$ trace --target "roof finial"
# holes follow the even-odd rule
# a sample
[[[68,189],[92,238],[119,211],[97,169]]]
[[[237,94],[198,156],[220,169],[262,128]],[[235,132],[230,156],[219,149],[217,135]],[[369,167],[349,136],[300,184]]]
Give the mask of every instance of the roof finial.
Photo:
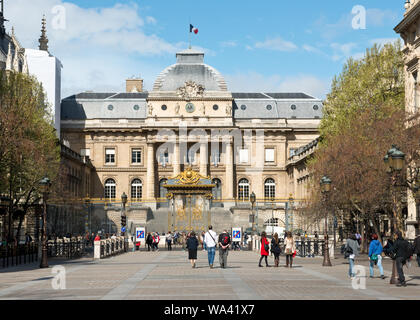
[[[44,14],[43,16],[42,23],[41,36],[39,39],[39,44],[40,42],[39,49],[41,50],[49,52],[48,51],[48,39],[46,35],[46,19]]]

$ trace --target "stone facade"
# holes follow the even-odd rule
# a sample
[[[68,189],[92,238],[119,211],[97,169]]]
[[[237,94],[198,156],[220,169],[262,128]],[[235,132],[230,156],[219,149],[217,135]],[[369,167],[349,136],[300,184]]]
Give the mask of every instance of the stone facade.
[[[250,196],[253,191],[260,207],[259,224],[264,225],[274,214],[280,227],[284,218],[284,206],[292,193],[297,204],[305,196],[304,187],[296,188],[294,179],[290,175],[290,170],[295,164],[289,160],[291,153],[319,138],[318,128],[322,112],[322,101],[301,93],[231,93],[220,72],[203,63],[204,53],[187,50],[177,54],[177,63],[165,69],[157,78],[151,92],[101,93],[86,92],[63,99],[61,114],[61,137],[68,142],[74,151],[88,156],[95,169],[91,182],[92,203],[107,203],[107,212],[114,215],[121,210],[121,195],[124,191],[128,196],[127,211],[129,223],[146,225],[153,231],[166,232],[167,227],[163,223],[167,219],[168,209],[164,181],[185,170],[188,165],[204,176],[209,176],[219,186],[213,190],[212,219],[217,229],[239,226],[249,228]],[[272,200],[276,203],[274,211],[264,203]],[[114,231],[119,229],[118,218],[110,218],[114,223]],[[142,221],[132,218],[136,213],[143,217]]]
[[[405,8],[406,9],[403,20],[393,29],[398,32],[404,41],[404,46],[403,50],[405,65],[404,71],[405,73],[405,101],[406,111],[411,114],[417,114],[420,110],[420,84],[418,79],[420,52],[420,0],[409,0],[411,1],[406,1]],[[407,234],[406,234],[408,238],[413,239],[419,232],[419,224],[420,222],[418,206],[410,190],[408,190],[408,200]]]

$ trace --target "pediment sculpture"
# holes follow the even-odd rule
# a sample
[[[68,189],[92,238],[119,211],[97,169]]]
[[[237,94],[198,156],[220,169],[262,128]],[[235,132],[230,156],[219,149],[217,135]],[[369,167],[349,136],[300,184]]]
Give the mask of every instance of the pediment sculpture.
[[[187,81],[184,86],[177,89],[177,95],[185,100],[189,100],[190,98],[194,98],[203,97],[204,91],[204,87],[192,81]]]

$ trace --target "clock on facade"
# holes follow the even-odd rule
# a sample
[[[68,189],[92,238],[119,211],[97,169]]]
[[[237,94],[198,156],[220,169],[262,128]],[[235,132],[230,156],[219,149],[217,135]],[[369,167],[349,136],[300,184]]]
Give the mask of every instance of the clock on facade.
[[[187,103],[185,107],[186,111],[189,113],[191,113],[195,111],[195,107],[193,103]]]

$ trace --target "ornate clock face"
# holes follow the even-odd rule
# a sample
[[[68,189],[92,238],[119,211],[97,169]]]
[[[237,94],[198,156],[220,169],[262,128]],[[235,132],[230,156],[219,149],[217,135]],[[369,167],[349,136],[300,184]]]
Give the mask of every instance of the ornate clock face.
[[[189,113],[191,113],[195,111],[195,107],[194,104],[190,103],[187,103],[185,107],[186,111]]]

